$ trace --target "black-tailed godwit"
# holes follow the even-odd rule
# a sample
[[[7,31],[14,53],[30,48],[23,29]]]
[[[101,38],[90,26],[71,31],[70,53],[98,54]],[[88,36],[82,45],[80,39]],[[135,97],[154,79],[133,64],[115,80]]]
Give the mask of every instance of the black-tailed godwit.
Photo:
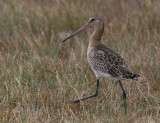
[[[87,54],[87,58],[90,65],[96,76],[97,80],[97,86],[95,94],[88,96],[84,98],[70,101],[70,102],[75,103],[85,100],[89,98],[95,97],[98,95],[99,79],[102,78],[107,78],[111,79],[116,80],[118,81],[122,89],[123,93],[124,102],[125,106],[125,113],[127,108],[126,99],[126,93],[122,85],[121,80],[126,79],[132,79],[137,81],[139,76],[140,75],[131,72],[131,70],[126,63],[122,57],[117,53],[113,50],[108,47],[104,44],[102,43],[101,38],[104,31],[104,23],[102,18],[98,16],[93,16],[95,17],[90,18],[88,23],[75,32],[65,39],[64,38],[63,42],[74,36],[79,33],[85,30],[90,27],[93,27],[94,29],[93,33],[89,41],[89,44]]]

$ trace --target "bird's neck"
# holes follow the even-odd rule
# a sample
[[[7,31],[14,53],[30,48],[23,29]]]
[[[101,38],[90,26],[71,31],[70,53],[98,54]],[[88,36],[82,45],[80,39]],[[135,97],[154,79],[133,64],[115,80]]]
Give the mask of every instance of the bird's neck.
[[[95,28],[93,33],[90,39],[89,44],[91,46],[95,46],[101,43],[101,38],[104,31],[104,24],[103,24],[99,26],[98,26]]]

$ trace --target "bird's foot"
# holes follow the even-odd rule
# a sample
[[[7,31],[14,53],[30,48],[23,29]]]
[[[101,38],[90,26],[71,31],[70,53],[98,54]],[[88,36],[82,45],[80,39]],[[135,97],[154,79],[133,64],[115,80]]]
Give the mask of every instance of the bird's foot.
[[[81,101],[79,100],[72,100],[68,102],[72,103],[79,103]]]

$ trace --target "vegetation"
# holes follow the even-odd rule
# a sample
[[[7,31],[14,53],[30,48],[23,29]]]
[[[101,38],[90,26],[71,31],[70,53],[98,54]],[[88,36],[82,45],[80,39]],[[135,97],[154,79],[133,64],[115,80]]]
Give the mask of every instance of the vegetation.
[[[0,3],[0,87],[0,122],[46,122],[97,122],[122,123],[126,122],[133,123],[131,122],[141,123],[160,122],[160,0],[154,0],[91,0],[80,1],[72,0],[1,0]],[[87,61],[86,56],[88,41],[93,30],[89,29],[64,43],[60,42],[72,32],[85,24],[91,16],[95,15],[95,13],[103,17],[105,24],[105,31],[102,40],[110,47],[121,54],[131,68],[133,72],[140,74],[141,78],[138,82],[127,80],[122,81],[127,94],[128,114],[124,116],[124,109],[122,92],[118,82],[107,79],[101,79],[98,97],[84,101],[79,104],[69,104],[68,101],[86,96],[95,92],[96,84],[96,78]]]

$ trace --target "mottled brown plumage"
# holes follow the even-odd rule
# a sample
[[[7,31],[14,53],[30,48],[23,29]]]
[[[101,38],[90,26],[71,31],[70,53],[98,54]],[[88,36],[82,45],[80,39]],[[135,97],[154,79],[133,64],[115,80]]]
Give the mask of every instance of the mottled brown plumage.
[[[131,70],[126,63],[122,57],[117,53],[102,43],[99,44],[93,47],[91,46],[88,47],[88,51],[87,55],[88,61],[94,72],[98,71],[98,73],[96,73],[96,76],[97,78],[104,77],[100,75],[101,72],[105,74],[106,73],[110,74],[112,76],[109,78],[117,80],[125,79],[129,79],[133,77],[131,76],[135,76],[134,75],[131,71]],[[133,79],[137,80],[137,78],[133,78]]]
[[[130,79],[138,80],[138,75],[131,72],[131,70],[126,63],[122,57],[117,53],[111,49],[101,42],[101,38],[104,31],[104,23],[102,18],[98,16],[96,16],[92,18],[91,17],[90,21],[94,19],[94,23],[92,23],[93,28],[94,26],[94,31],[89,41],[89,45],[87,55],[88,61],[97,78],[101,78],[101,77],[113,79],[115,80]]]

